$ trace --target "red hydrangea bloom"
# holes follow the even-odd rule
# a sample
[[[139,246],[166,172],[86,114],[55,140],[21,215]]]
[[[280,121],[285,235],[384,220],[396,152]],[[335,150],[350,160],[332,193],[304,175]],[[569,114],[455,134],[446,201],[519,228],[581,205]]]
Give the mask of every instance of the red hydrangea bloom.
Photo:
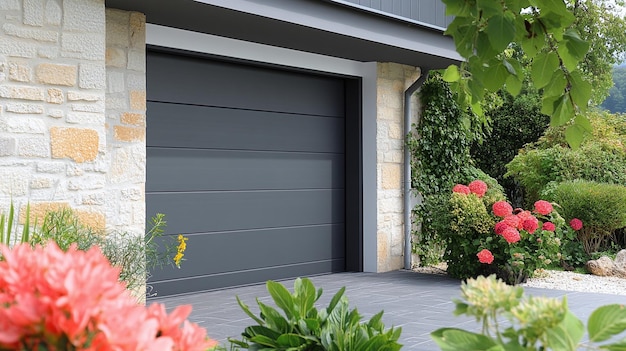
[[[521,240],[521,237],[517,229],[510,227],[508,228],[507,228],[503,231],[502,235],[507,242],[510,243],[515,243]]]
[[[466,194],[470,194],[470,188],[467,186],[462,184],[458,184],[454,186],[452,191],[456,193]]]
[[[542,227],[542,230],[550,231],[554,232],[555,230],[556,229],[554,224],[550,222],[545,222]]]
[[[520,227],[520,217],[519,217],[516,215],[509,215],[511,216],[506,216],[503,220],[507,225],[513,228],[518,228],[519,225]]]
[[[530,211],[526,211],[522,210],[522,211],[516,214],[519,220],[518,224],[516,228],[519,230],[520,230],[524,229],[523,224],[525,220],[530,219],[536,219],[532,214]]]
[[[553,210],[553,208],[550,202],[543,200],[539,200],[534,203],[534,208],[535,212],[540,214],[542,215],[546,215],[550,214]]]
[[[499,222],[495,224],[494,230],[497,235],[501,235],[506,228],[510,227],[506,222],[502,221]]]
[[[494,257],[492,253],[488,250],[486,249],[482,249],[477,255],[478,258],[480,263],[483,263],[490,264],[494,261]]]
[[[536,217],[532,216],[523,221],[522,226],[522,228],[528,232],[528,233],[533,234],[538,228],[538,221]]]
[[[469,185],[469,187],[470,191],[480,197],[484,196],[487,190],[487,186],[486,183],[480,180],[473,180]]]
[[[580,219],[576,218],[573,218],[570,222],[570,227],[576,231],[581,229],[583,227],[583,223]]]
[[[504,201],[498,201],[493,204],[492,208],[494,215],[495,215],[499,217],[505,217],[511,215],[513,210],[511,205],[508,202]]]

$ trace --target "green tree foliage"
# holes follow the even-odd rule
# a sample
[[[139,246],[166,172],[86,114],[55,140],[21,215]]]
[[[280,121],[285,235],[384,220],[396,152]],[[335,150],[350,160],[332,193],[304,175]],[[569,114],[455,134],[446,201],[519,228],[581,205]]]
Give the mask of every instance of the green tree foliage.
[[[458,66],[452,65],[444,72],[443,79],[451,83],[452,90],[456,92],[460,106],[468,106],[479,115],[483,115],[481,103],[487,92],[494,92],[504,87],[510,93],[515,96],[520,93],[527,70],[535,88],[542,89],[542,113],[551,116],[551,125],[563,125],[573,119],[566,132],[566,140],[574,147],[580,145],[586,132],[590,132],[590,126],[584,115],[591,97],[591,84],[584,79],[584,72],[579,67],[589,48],[589,44],[581,38],[578,32],[573,26],[576,20],[573,11],[564,0],[547,1],[529,0],[485,1],[477,0],[443,0],[447,7],[446,14],[456,16],[445,32],[453,37],[457,51],[465,60]],[[505,50],[517,42],[530,62],[530,66],[526,69]]]
[[[601,105],[601,107],[615,113],[621,112],[622,113],[626,113],[626,66],[622,66],[618,67],[615,67],[613,71],[613,77],[612,77],[614,86],[609,90],[609,95],[606,99]]]
[[[589,51],[579,65],[581,71],[586,80],[590,82],[593,88],[591,97],[593,105],[597,105],[605,100],[613,84],[612,70],[615,65],[622,61],[626,52],[626,19],[622,13],[623,7],[617,7],[615,2],[603,0],[568,0],[568,5],[575,17],[574,28],[576,28],[582,39],[590,44]]]
[[[599,182],[626,185],[626,115],[612,114],[605,112],[594,111],[587,114],[593,128],[593,132],[578,149],[574,150],[567,146],[565,139],[565,127],[549,127],[537,143],[529,144],[506,166],[507,170],[506,177],[510,176],[521,183],[526,190],[526,202],[533,202],[539,199],[540,192],[551,183],[580,179]]]
[[[537,141],[549,125],[549,117],[541,113],[541,107],[540,98],[536,91],[529,90],[515,97],[501,90],[498,94],[502,96],[503,103],[495,108],[486,110],[486,115],[492,120],[491,131],[482,143],[474,143],[471,148],[471,155],[477,166],[498,181],[504,188],[508,198],[518,207],[522,206],[522,199],[521,189],[513,179],[504,177],[506,170],[506,164],[511,161],[525,144]]]

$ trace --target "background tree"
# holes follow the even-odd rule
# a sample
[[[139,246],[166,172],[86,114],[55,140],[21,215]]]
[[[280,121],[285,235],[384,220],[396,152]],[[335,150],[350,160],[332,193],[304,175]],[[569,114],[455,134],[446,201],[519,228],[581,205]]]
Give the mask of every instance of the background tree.
[[[609,94],[606,100],[602,103],[601,107],[615,113],[621,112],[622,113],[626,113],[626,65],[618,67],[613,68],[613,80],[614,86],[610,89]]]

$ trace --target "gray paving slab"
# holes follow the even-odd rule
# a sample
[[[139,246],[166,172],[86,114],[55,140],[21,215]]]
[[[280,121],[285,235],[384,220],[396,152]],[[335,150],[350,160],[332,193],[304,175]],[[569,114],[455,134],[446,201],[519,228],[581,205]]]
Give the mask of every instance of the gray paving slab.
[[[460,297],[460,281],[444,276],[417,273],[409,271],[396,271],[384,273],[341,273],[309,277],[317,287],[323,288],[324,292],[319,302],[320,307],[326,306],[334,294],[344,285],[351,307],[356,307],[366,319],[384,309],[383,321],[386,326],[399,326],[403,328],[400,342],[404,345],[403,350],[439,350],[430,337],[430,333],[441,327],[455,327],[478,331],[479,327],[473,318],[453,315],[454,306],[453,299]],[[241,311],[234,297],[238,296],[257,313],[255,299],[272,304],[264,284],[254,285],[193,294],[150,299],[149,302],[160,302],[171,308],[183,304],[191,304],[193,308],[190,320],[206,328],[210,336],[225,344],[228,337],[238,338],[245,327],[254,323]],[[526,288],[525,292],[534,296],[562,297],[567,296],[569,307],[578,318],[585,322],[594,309],[600,306],[613,303],[626,304],[626,296],[622,295],[574,292],[546,289]],[[282,281],[291,291],[293,280]]]

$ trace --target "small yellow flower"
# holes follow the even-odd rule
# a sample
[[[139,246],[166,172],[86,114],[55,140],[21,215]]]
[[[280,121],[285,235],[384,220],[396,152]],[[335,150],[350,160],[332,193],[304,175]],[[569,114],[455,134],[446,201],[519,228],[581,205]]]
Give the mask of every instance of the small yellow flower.
[[[177,238],[179,245],[178,243],[177,249],[177,253],[173,259],[174,262],[177,268],[180,268],[180,264],[184,256],[184,252],[186,249],[186,241],[189,240],[182,235],[180,233]]]

